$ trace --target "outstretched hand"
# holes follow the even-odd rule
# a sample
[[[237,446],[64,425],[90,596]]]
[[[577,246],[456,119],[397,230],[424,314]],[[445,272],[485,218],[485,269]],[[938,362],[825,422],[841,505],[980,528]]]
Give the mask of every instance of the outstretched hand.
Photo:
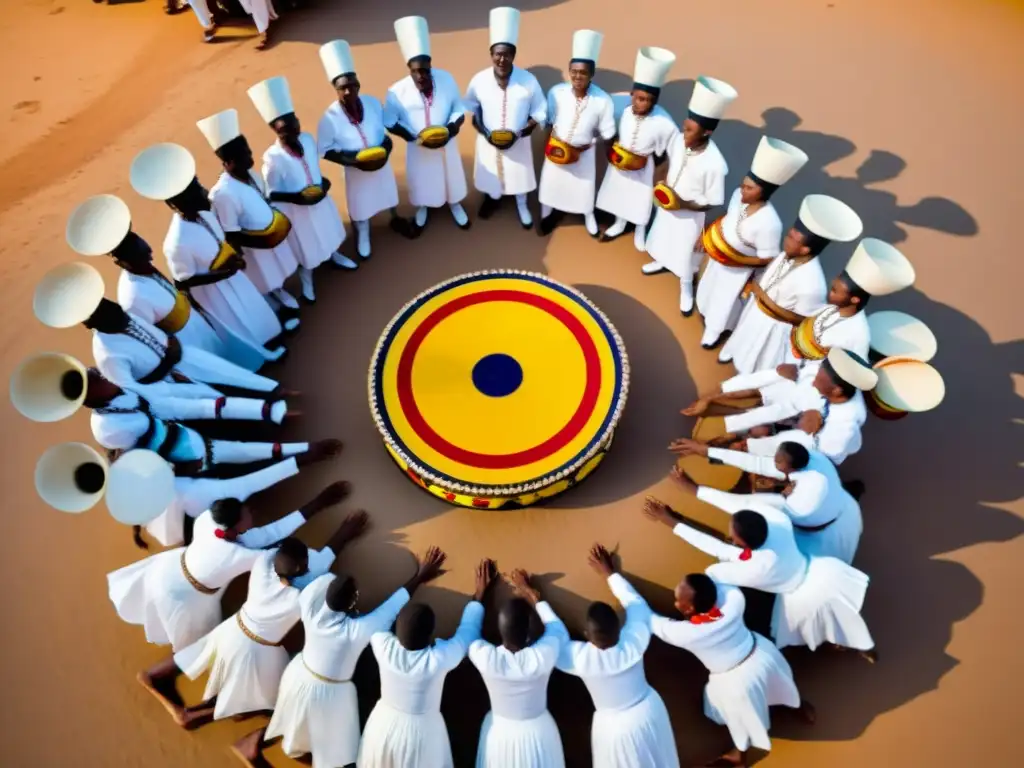
[[[595,543],[591,548],[589,552],[588,561],[589,566],[604,578],[608,578],[617,571],[612,554],[602,545]]]
[[[692,495],[696,495],[698,491],[698,486],[686,473],[682,468],[677,465],[671,469],[670,476],[676,485],[686,492]]]
[[[419,568],[417,576],[419,583],[427,583],[434,580],[444,573],[443,568],[447,556],[441,549],[435,546],[431,546],[423,557],[419,561]]]
[[[649,520],[662,523],[670,527],[674,527],[678,521],[670,507],[659,500],[651,496],[646,496],[642,510],[645,517]]]
[[[704,415],[712,403],[710,395],[701,397],[689,406],[681,410],[682,415],[695,417]]]
[[[474,600],[478,602],[482,602],[487,593],[497,580],[498,576],[497,564],[493,560],[485,558],[481,560],[476,569],[475,576],[475,585]]]
[[[504,579],[508,582],[518,596],[522,597],[534,604],[540,601],[540,592],[530,583],[530,575],[523,569],[514,569],[511,573],[503,575]]]
[[[346,516],[339,529],[339,537],[344,537],[346,541],[351,541],[359,537],[366,531],[369,526],[369,516],[366,511],[361,509],[353,512]],[[334,485],[342,485],[346,486],[344,494],[338,498],[338,501],[348,495],[349,489],[349,483],[338,483]]]
[[[689,438],[680,438],[672,442],[668,449],[681,457],[692,456],[708,456],[708,445],[701,441]]]

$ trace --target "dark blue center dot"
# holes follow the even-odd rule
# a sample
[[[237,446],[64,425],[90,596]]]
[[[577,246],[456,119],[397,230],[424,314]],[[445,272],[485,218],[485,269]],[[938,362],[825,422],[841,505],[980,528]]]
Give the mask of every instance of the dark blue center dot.
[[[497,353],[488,355],[480,359],[474,366],[472,372],[472,381],[477,390],[486,396],[498,398],[510,395],[519,388],[523,380],[523,372],[519,363],[512,357],[505,354]]]

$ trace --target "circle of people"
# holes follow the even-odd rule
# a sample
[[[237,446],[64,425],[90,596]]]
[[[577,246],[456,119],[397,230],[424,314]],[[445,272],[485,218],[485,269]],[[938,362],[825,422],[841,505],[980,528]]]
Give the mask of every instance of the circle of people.
[[[764,136],[724,215],[705,228],[705,212],[725,203],[726,160],[710,137],[738,92],[720,79],[699,77],[681,130],[657,100],[675,56],[660,47],[639,49],[631,94],[610,97],[593,82],[603,35],[587,29],[574,33],[567,80],[544,94],[534,76],[515,65],[520,12],[500,7],[490,11],[490,66],[473,77],[464,96],[450,73],[433,67],[427,20],[417,16],[395,21],[395,33],[410,74],[392,85],[384,102],[362,93],[350,46],[339,39],[319,49],[324,70],[337,95],[313,135],[302,130],[283,76],[265,80],[247,92],[276,139],[263,156],[260,175],[233,108],[197,122],[224,169],[209,192],[201,185],[191,153],[174,143],[143,150],[131,164],[131,187],[144,198],[165,202],[174,214],[162,246],[171,279],[154,266],[151,247],[133,231],[129,206],[112,194],[92,197],[72,212],[66,240],[83,257],[111,255],[120,269],[116,302],[106,299],[101,273],[84,261],[60,265],[45,276],[34,293],[34,313],[48,327],[91,329],[95,368],[59,352],[31,356],[10,382],[12,402],[30,420],[56,422],[87,406],[94,437],[107,455],[79,442],[48,449],[36,467],[35,486],[45,502],[64,512],[83,513],[104,497],[113,518],[153,535],[167,550],[109,574],[109,594],[118,615],[174,654],[138,678],[180,725],[188,727],[245,713],[274,710],[270,723],[233,746],[248,765],[265,765],[262,749],[279,737],[288,756],[311,754],[315,768],[444,768],[453,762],[440,704],[444,677],[467,656],[484,677],[492,707],[481,728],[476,765],[481,768],[554,768],[565,765],[559,731],[545,704],[552,669],[581,676],[594,700],[593,764],[602,768],[669,768],[680,765],[669,714],[643,672],[643,655],[652,635],[694,653],[709,671],[703,712],[728,729],[734,745],[716,764],[741,765],[749,748],[769,749],[769,706],[788,705],[813,720],[780,649],[792,645],[849,647],[874,660],[874,643],[860,613],[869,577],[850,566],[863,528],[859,505],[837,476],[843,460],[858,450],[868,411],[890,420],[938,406],[944,392],[941,376],[928,364],[938,344],[925,324],[900,312],[864,313],[868,300],[911,286],[915,270],[897,248],[876,239],[862,239],[841,275],[828,286],[818,257],[830,242],[858,239],[863,225],[854,210],[828,195],[808,194],[786,234],[769,197],[808,161],[804,151]],[[729,411],[721,438],[675,440],[672,451],[732,465],[751,475],[756,496],[696,486],[678,466],[672,473],[679,487],[731,514],[729,540],[706,533],[655,498],[646,500],[643,514],[721,562],[684,578],[675,590],[676,618],[656,615],[622,575],[609,551],[595,544],[588,559],[625,610],[625,622],[603,601],[589,607],[584,641],[570,641],[567,630],[522,570],[506,575],[517,595],[498,610],[499,646],[481,639],[484,598],[499,573],[491,560],[478,565],[475,593],[453,638],[435,641],[432,609],[409,600],[417,587],[439,576],[445,555],[431,548],[412,579],[378,608],[358,616],[356,581],[328,573],[339,551],[367,527],[366,513],[350,514],[324,548],[312,550],[291,536],[311,517],[345,498],[349,484],[334,482],[299,510],[256,528],[245,499],[339,453],[339,440],[289,443],[210,439],[200,423],[231,420],[283,423],[292,393],[256,370],[286,354],[287,337],[299,327],[299,303],[283,284],[297,270],[304,302],[315,303],[314,270],[325,263],[347,271],[359,265],[340,251],[347,235],[318,158],[341,166],[360,260],[371,258],[370,219],[384,212],[401,235],[416,238],[443,206],[460,228],[468,228],[466,176],[454,139],[468,116],[477,134],[473,183],[484,196],[477,217],[488,219],[505,197],[513,197],[523,228],[534,226],[526,196],[537,188],[530,133],[549,125],[539,189],[541,234],[549,234],[564,214],[581,215],[590,235],[612,241],[632,227],[635,247],[650,256],[643,273],[671,272],[680,282],[680,313],[704,316],[703,344],[739,372],[682,412],[699,417],[715,406]],[[368,644],[380,667],[381,697],[361,734],[352,670]],[[771,641],[745,627],[742,586],[776,594]],[[405,140],[411,217],[401,218],[389,134]],[[223,621],[220,593],[243,573],[249,573],[248,599],[237,613]],[[186,707],[173,686],[181,673],[193,679],[209,673],[203,703]],[[300,619],[305,629],[305,648],[291,660],[280,642]],[[270,464],[226,480],[208,474],[219,465]],[[597,191],[595,157],[597,141],[606,143],[609,167]],[[600,233],[594,208],[613,214],[614,222]],[[534,611],[545,624],[539,639],[529,635]],[[695,275],[707,263],[694,295]]]

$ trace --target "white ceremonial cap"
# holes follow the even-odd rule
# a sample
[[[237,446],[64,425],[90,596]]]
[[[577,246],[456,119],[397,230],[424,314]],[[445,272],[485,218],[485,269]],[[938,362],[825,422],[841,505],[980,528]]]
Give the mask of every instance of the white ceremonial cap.
[[[932,410],[941,403],[945,395],[945,385],[940,373],[928,363],[908,358],[889,358],[877,364],[878,383],[873,394],[879,400],[889,407],[902,411],[916,413]]]
[[[119,522],[128,525],[145,525],[161,515],[174,500],[176,492],[174,471],[170,464],[154,451],[138,449],[126,452],[111,465],[108,474],[106,494],[106,504],[112,517]]]
[[[10,399],[16,410],[30,420],[43,423],[59,421],[73,415],[83,405],[87,392],[87,372],[85,366],[72,356],[60,353],[39,353],[24,360],[12,374],[9,385]]]
[[[161,143],[149,147],[137,155],[131,164],[130,173],[130,181],[133,188],[138,194],[149,199],[165,201],[183,192],[196,176],[196,164],[193,156],[185,147],[172,143]]]
[[[721,80],[701,75],[695,82],[693,92],[687,109],[696,115],[711,119],[721,119],[729,105],[737,98],[738,92],[729,84]]]
[[[585,29],[574,32],[572,42],[572,59],[588,60],[594,62],[595,67],[598,61],[603,41],[603,34],[593,30]]]
[[[820,194],[812,194],[806,196],[802,201],[798,216],[801,223],[813,234],[830,241],[848,242],[857,238],[863,230],[863,223],[858,215],[850,206],[831,196]]]
[[[248,89],[247,93],[263,120],[268,124],[282,116],[294,112],[294,108],[287,79],[281,75],[260,82]]]
[[[668,73],[677,57],[672,52],[662,48],[646,46],[639,49],[636,58],[633,78],[634,82],[654,88],[661,88],[667,78]]]
[[[858,356],[839,347],[831,347],[827,359],[833,371],[844,381],[850,385],[862,391],[868,391],[874,388],[878,380],[878,376],[869,363]]]
[[[108,471],[107,461],[93,448],[83,443],[67,442],[50,448],[40,458],[36,466],[34,479],[37,492],[44,502],[59,511],[77,514],[93,508],[103,495]]]
[[[216,151],[234,139],[241,135],[238,111],[232,108],[200,120],[196,124],[213,150]]]
[[[937,339],[929,327],[922,321],[906,313],[895,311],[879,311],[867,316],[870,333],[870,347],[883,357],[904,357],[928,363],[937,353]]]
[[[394,21],[395,34],[403,57],[406,63],[416,57],[425,56],[429,57],[431,53],[429,27],[426,19],[421,16],[407,16]]]
[[[349,43],[344,40],[335,40],[321,46],[319,52],[320,58],[329,82],[333,83],[341,75],[355,72],[354,61]]]
[[[113,195],[105,194],[91,197],[74,209],[69,218],[66,229],[66,239],[69,246],[76,252],[85,256],[97,256],[109,254],[122,242],[130,230],[131,224],[131,216],[127,205],[119,198]]]
[[[909,260],[895,247],[881,240],[873,238],[865,238],[859,244],[845,267],[846,274],[861,288],[872,296],[883,296],[899,291],[912,285],[915,279],[915,271]]]
[[[520,21],[520,11],[510,7],[500,7],[491,9],[489,17],[490,41],[490,46],[501,44],[508,44],[514,46],[518,44]]]
[[[53,328],[67,328],[80,324],[89,318],[99,305],[104,296],[105,288],[103,279],[97,268],[82,262],[75,262],[61,265],[48,272],[37,285],[33,299],[33,310],[37,318],[46,325]]]
[[[781,186],[790,180],[808,161],[808,155],[792,144],[767,136],[762,136],[752,161],[750,170],[758,179],[776,186]]]

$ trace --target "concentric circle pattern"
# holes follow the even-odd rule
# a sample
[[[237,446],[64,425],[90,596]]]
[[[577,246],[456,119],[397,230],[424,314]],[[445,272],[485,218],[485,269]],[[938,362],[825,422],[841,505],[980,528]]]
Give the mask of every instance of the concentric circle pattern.
[[[386,326],[372,357],[369,374],[369,397],[372,415],[392,457],[417,484],[452,503],[481,508],[525,506],[562,492],[591,473],[606,453],[627,398],[630,371],[622,340],[605,315],[581,293],[539,274],[511,271],[487,271],[458,276],[426,291],[407,304]]]

